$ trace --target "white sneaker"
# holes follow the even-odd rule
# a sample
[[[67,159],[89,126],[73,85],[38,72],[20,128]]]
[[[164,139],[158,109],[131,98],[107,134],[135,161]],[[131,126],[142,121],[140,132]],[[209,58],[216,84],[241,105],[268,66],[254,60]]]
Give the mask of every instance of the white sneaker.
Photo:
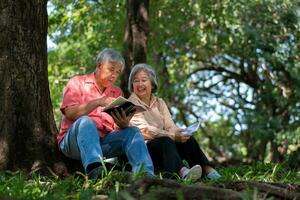
[[[192,180],[190,181],[195,182],[197,181],[201,178],[202,174],[202,169],[200,165],[196,165],[194,166],[190,169],[188,171],[183,177],[185,180]]]

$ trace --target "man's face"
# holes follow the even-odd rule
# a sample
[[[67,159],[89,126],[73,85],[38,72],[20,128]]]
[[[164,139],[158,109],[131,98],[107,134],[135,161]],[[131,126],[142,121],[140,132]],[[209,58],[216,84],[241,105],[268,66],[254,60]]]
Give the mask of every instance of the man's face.
[[[100,63],[97,67],[97,73],[96,71],[97,76],[96,77],[103,87],[108,87],[114,84],[121,72],[122,66],[121,64],[117,62],[112,62],[110,61],[106,63]]]

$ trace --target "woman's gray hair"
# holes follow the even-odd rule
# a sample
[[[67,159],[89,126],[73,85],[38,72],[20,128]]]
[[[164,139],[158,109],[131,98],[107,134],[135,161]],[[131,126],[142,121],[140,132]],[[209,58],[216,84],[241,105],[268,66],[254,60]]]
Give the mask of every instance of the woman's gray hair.
[[[129,77],[128,89],[132,94],[133,90],[133,83],[135,75],[141,71],[143,71],[148,74],[150,80],[152,85],[152,93],[155,93],[158,87],[158,83],[156,74],[152,67],[151,66],[147,64],[141,63],[142,64],[138,64],[134,65],[134,66],[131,71]]]
[[[111,62],[116,62],[121,64],[122,65],[121,69],[123,72],[125,65],[125,61],[121,54],[114,50],[115,49],[108,48],[106,48],[100,52],[97,57],[96,64],[97,67],[100,62],[106,63]]]

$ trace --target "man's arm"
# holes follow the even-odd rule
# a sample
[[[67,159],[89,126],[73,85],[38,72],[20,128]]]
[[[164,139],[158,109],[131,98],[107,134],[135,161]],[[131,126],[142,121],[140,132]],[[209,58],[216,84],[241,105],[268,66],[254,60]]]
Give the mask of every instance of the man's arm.
[[[84,115],[87,115],[95,109],[100,106],[104,107],[105,106],[112,102],[115,98],[111,97],[103,96],[99,98],[83,104],[71,106],[66,108],[64,112],[65,112],[65,116],[68,117],[66,118],[72,121]]]

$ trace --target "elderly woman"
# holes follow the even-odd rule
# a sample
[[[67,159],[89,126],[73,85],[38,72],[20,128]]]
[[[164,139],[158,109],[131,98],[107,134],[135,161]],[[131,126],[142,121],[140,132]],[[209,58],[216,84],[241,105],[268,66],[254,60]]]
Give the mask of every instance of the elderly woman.
[[[105,48],[98,56],[96,63],[96,68],[94,73],[76,76],[70,79],[64,90],[63,99],[61,109],[63,115],[60,132],[57,137],[60,150],[68,157],[82,161],[83,166],[88,178],[96,178],[101,177],[103,159],[126,154],[134,172],[138,172],[143,168],[148,175],[153,175],[153,164],[139,129],[135,127],[129,127],[129,122],[133,115],[126,116],[125,111],[117,112],[111,116],[102,111],[104,107],[123,94],[120,88],[116,87],[114,84],[124,68],[124,59],[119,53],[112,49]]]
[[[153,95],[158,86],[155,72],[148,64],[136,64],[133,68],[130,74],[129,81],[129,91],[133,92],[129,99],[138,105],[144,107],[147,111],[136,113],[133,117],[130,122],[133,125],[139,127],[146,141],[147,147],[155,167],[172,174],[177,173],[180,177],[194,181],[196,181],[201,178],[202,172],[210,179],[216,179],[222,177],[215,169],[210,166],[207,158],[200,148],[196,140],[191,136],[184,136],[180,133],[183,129],[177,128],[172,119],[170,113],[164,100]],[[188,168],[182,163],[185,159],[192,168]]]

